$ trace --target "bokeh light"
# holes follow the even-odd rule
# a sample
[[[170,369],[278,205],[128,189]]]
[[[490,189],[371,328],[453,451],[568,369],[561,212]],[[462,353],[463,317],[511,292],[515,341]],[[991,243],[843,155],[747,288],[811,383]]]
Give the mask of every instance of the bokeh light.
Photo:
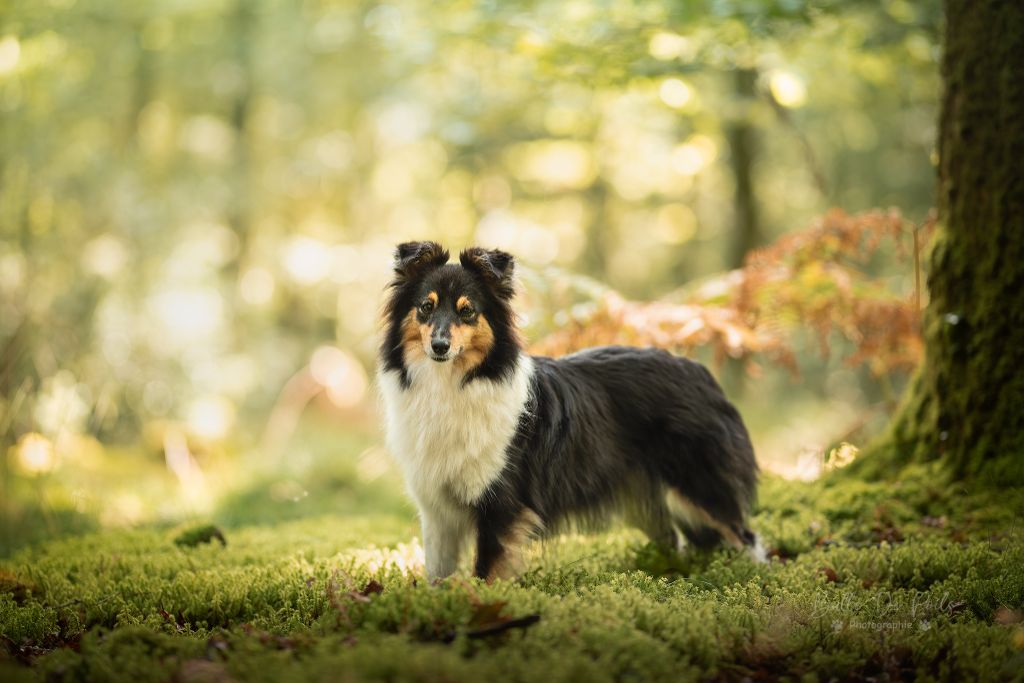
[[[783,106],[789,108],[797,108],[803,106],[807,100],[807,90],[804,80],[795,73],[779,70],[771,74],[769,82],[772,95]]]
[[[8,35],[0,39],[0,76],[13,72],[20,60],[21,52],[21,46],[17,37]]]
[[[314,379],[324,387],[330,400],[339,408],[349,408],[359,404],[364,398],[368,385],[368,381],[363,367],[351,354],[332,346],[321,346],[314,353],[310,361],[310,371]]]
[[[648,47],[650,54],[657,59],[666,61],[678,58],[686,59],[691,49],[692,43],[688,38],[675,33],[664,31],[657,31],[651,36]]]
[[[675,109],[682,109],[690,102],[693,96],[692,90],[682,79],[676,78],[669,78],[662,81],[659,87],[659,98],[667,105]]]
[[[35,475],[47,472],[53,469],[56,464],[56,459],[53,444],[47,438],[40,434],[32,432],[23,435],[16,447],[18,463],[25,472]]]
[[[191,402],[188,408],[186,420],[191,433],[199,437],[207,439],[220,439],[225,437],[234,425],[235,415],[235,408],[231,401],[225,397],[216,395],[206,395],[197,398]]]

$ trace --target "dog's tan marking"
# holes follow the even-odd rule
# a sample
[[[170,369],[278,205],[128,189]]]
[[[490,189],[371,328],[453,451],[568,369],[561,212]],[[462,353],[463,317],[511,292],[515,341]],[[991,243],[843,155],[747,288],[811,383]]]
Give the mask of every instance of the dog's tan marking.
[[[470,300],[465,296],[460,296],[456,303],[456,310],[461,313],[463,309],[470,305]]]
[[[717,531],[727,543],[737,549],[742,549],[744,544],[735,531],[726,524],[715,518],[704,509],[671,487],[666,496],[669,507],[673,514],[695,527],[703,526],[711,528]]]
[[[438,303],[439,299],[438,295],[434,290],[427,294],[427,299],[436,307]]]
[[[453,328],[453,334],[457,328],[461,336],[460,340],[462,352],[457,359],[458,367],[464,372],[468,372],[480,365],[493,348],[495,340],[494,333],[485,316],[478,314],[476,325],[458,325]]]
[[[543,530],[543,522],[537,513],[529,508],[524,508],[507,532],[499,538],[503,550],[492,567],[486,579],[489,583],[497,579],[505,579],[514,578],[522,571],[524,564],[523,550],[525,545],[531,540],[537,537]]]
[[[451,336],[451,347],[454,354],[456,354],[456,363],[458,364],[461,360],[460,352],[466,347],[467,341],[472,337],[472,330],[470,326],[464,325],[459,323],[451,324],[450,330]]]
[[[430,332],[430,326],[418,323],[416,308],[413,308],[402,323],[402,342],[404,351],[405,363],[409,363],[426,357],[425,344],[429,342]]]

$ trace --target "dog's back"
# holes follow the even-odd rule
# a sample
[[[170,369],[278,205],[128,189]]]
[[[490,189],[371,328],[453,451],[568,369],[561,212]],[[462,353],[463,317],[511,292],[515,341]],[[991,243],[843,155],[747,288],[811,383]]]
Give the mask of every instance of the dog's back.
[[[661,350],[603,346],[559,359],[535,358],[531,399],[510,451],[506,477],[490,493],[496,499],[510,496],[529,500],[547,528],[557,527],[559,522],[574,518],[599,519],[619,510],[656,540],[674,543],[676,527],[695,545],[705,547],[723,540],[739,548],[756,542],[744,523],[755,493],[757,467],[748,433],[737,411],[727,400],[716,381],[702,365]]]

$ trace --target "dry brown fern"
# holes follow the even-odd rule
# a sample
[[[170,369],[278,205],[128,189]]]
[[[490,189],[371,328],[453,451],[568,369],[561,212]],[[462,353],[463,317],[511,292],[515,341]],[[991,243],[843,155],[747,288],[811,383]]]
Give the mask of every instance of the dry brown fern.
[[[794,337],[805,329],[813,332],[824,355],[829,353],[833,334],[849,341],[852,350],[844,360],[851,365],[866,364],[874,374],[910,369],[918,363],[923,350],[920,331],[920,284],[910,296],[895,293],[887,278],[870,274],[867,266],[886,240],[893,242],[897,262],[906,266],[906,273],[919,268],[919,248],[934,228],[934,217],[917,226],[901,216],[897,210],[867,212],[853,216],[834,208],[804,230],[784,236],[771,245],[748,254],[744,267],[704,282],[680,302],[633,302],[610,290],[601,295],[595,305],[531,347],[532,352],[555,356],[596,345],[619,344],[660,347],[686,354],[700,347],[711,347],[718,362],[728,357],[746,359],[749,371],[757,372],[759,358],[797,372]]]

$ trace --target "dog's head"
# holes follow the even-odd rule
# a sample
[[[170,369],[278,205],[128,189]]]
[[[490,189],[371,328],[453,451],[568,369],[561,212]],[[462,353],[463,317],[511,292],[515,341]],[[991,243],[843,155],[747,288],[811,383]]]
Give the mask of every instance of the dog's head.
[[[475,247],[461,251],[458,264],[448,264],[449,252],[435,242],[408,242],[397,246],[394,263],[395,277],[391,284],[391,294],[385,310],[385,336],[382,354],[386,369],[404,370],[418,362],[453,363],[456,368],[472,376],[498,376],[507,371],[506,365],[519,354],[519,344],[512,311],[514,260],[509,253]]]

